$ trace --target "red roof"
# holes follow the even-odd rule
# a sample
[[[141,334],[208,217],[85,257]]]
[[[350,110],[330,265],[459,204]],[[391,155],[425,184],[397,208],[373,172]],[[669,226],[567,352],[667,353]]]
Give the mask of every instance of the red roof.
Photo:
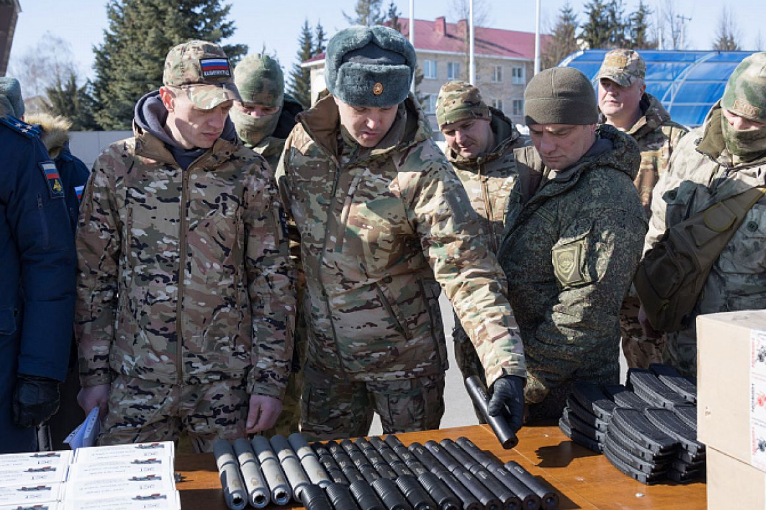
[[[534,60],[534,33],[482,27],[475,27],[474,51],[478,55],[498,56],[528,60]],[[457,23],[446,23],[444,16],[432,21],[415,19],[415,48],[419,51],[430,51],[464,53],[464,37],[468,27],[467,20],[461,20]],[[409,38],[409,18],[399,18],[402,34]],[[322,53],[309,59],[305,63],[316,62],[324,59],[326,54]],[[549,35],[541,34],[541,44],[543,47]]]

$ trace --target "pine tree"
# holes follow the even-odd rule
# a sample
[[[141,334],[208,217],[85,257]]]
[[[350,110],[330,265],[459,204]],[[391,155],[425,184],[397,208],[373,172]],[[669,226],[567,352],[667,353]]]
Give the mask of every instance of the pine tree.
[[[326,48],[326,35],[322,26],[321,22],[317,22],[314,39],[315,39],[315,44],[312,56],[318,55],[324,52]]]
[[[624,7],[621,0],[610,0],[606,5],[608,32],[608,41],[607,46],[610,48],[622,48],[626,46],[627,40],[626,34],[628,26],[627,22],[624,18]]]
[[[629,41],[626,46],[639,50],[642,49],[655,49],[658,41],[650,39],[650,20],[653,13],[649,6],[640,0],[637,10],[629,16],[628,27]]]
[[[174,45],[193,39],[198,39],[218,43],[234,34],[235,29],[232,21],[226,21],[231,6],[222,4],[221,0],[110,0],[107,6],[108,27],[105,31],[103,43],[94,49],[96,78],[93,84],[96,120],[103,129],[130,129],[134,105],[141,96],[161,86],[165,56]],[[245,45],[222,46],[233,64],[248,51]]]
[[[589,49],[594,49],[605,48],[609,44],[610,36],[610,28],[608,18],[607,5],[604,0],[591,0],[585,6],[586,21],[581,26],[581,31],[579,36]]]
[[[402,27],[399,21],[400,13],[396,5],[393,0],[390,1],[387,11],[387,21],[384,23],[389,27],[400,32],[402,31]]]
[[[355,16],[350,16],[343,11],[343,15],[349,24],[354,25],[360,25],[369,27],[375,25],[383,24],[385,20],[381,13],[382,0],[358,0],[354,9]]]
[[[577,43],[576,34],[578,26],[577,18],[570,4],[567,2],[560,10],[556,23],[552,31],[550,40],[545,47],[542,58],[542,69],[554,67],[566,57],[579,49]]]
[[[288,92],[297,100],[307,108],[311,103],[311,93],[310,70],[306,68],[301,67],[301,63],[311,58],[314,54],[314,46],[312,33],[308,21],[305,19],[301,32],[299,43],[299,50],[297,54],[297,61],[293,66],[289,79]]]
[[[77,87],[77,77],[75,73],[71,72],[66,82],[57,77],[54,85],[46,89],[48,100],[45,104],[47,110],[54,115],[65,117],[72,122],[71,130],[80,131],[87,131],[99,129],[93,117],[93,101],[88,92],[90,81],[81,87]]]

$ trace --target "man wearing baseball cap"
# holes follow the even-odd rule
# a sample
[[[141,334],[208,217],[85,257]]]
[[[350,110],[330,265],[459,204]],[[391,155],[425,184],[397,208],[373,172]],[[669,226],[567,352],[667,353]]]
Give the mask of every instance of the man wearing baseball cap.
[[[661,174],[666,171],[670,158],[682,136],[689,130],[673,121],[658,99],[646,92],[645,78],[646,66],[642,57],[635,50],[617,49],[607,53],[597,76],[600,122],[611,125],[632,136],[638,144],[641,155],[641,164],[634,182],[646,213],[650,213],[652,191]],[[622,348],[630,368],[648,368],[649,364],[661,362],[661,355],[664,338],[661,334],[645,334],[639,321],[639,299],[632,291],[624,300],[620,313]]]
[[[505,235],[498,257],[509,282],[509,297],[524,340],[528,373],[525,394],[530,421],[559,418],[576,381],[610,384],[619,382],[619,309],[639,262],[646,223],[640,201],[632,183],[639,166],[639,151],[636,143],[631,137],[608,125],[597,126],[598,116],[595,92],[589,80],[576,68],[557,67],[540,72],[527,85],[524,98],[525,119],[534,146],[515,150],[518,174],[515,190],[509,201]]]
[[[457,176],[433,140],[425,116],[409,92],[416,64],[414,47],[397,31],[382,26],[347,28],[328,41],[325,78],[329,93],[298,117],[299,123],[288,137],[277,173],[280,191],[301,235],[301,256],[306,279],[305,314],[308,328],[308,345],[302,397],[301,432],[322,439],[367,435],[374,412],[379,413],[384,433],[438,428],[444,409],[444,373],[447,367],[446,348],[438,301],[441,284],[481,359],[492,394],[489,413],[498,414],[508,407],[515,430],[522,424],[525,367],[523,350],[507,298],[502,272],[480,236],[480,223]]]
[[[478,88],[468,83],[460,81],[450,81],[441,86],[436,105],[436,116],[439,127],[446,140],[446,156],[465,188],[472,208],[478,215],[485,244],[496,256],[502,241],[506,207],[517,177],[514,150],[524,146],[529,142],[529,138],[520,134],[503,112],[486,104]],[[484,380],[484,369],[474,347],[456,317],[453,335],[456,362],[464,378],[476,375]],[[476,412],[480,422],[484,422],[480,412]]]
[[[294,269],[289,259],[285,223],[272,172],[262,157],[238,144],[234,126],[228,118],[228,110],[239,97],[229,61],[220,46],[202,41],[190,41],[170,49],[165,64],[163,87],[142,97],[135,107],[134,137],[110,145],[96,160],[82,203],[77,242],[79,272],[75,326],[78,343],[82,389],[78,399],[86,413],[98,404],[102,418],[100,444],[172,440],[186,429],[196,451],[210,451],[217,438],[232,439],[270,428],[278,417],[291,361],[294,306]]]
[[[743,59],[729,78],[721,100],[713,105],[702,126],[695,129],[682,139],[670,162],[670,169],[660,177],[653,194],[651,219],[644,247],[646,252],[659,242],[665,242],[663,235],[672,227],[713,207],[718,203],[757,188],[766,188],[766,57],[766,53],[758,52]],[[750,208],[711,268],[692,313],[685,318],[686,328],[680,331],[668,332],[662,356],[664,362],[672,365],[685,375],[697,375],[697,340],[696,317],[705,314],[766,308],[766,251],[763,246],[766,235],[766,198],[761,197]],[[731,210],[724,204],[720,209]]]

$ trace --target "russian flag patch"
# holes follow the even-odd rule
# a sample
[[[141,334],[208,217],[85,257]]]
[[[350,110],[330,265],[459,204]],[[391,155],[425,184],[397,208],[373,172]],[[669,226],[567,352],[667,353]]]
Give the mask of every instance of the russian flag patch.
[[[74,189],[79,203],[80,200],[81,201],[85,185],[81,185],[79,186],[75,186]]]
[[[51,198],[64,198],[64,188],[58,170],[53,162],[40,162],[39,166],[45,178],[46,184],[47,182],[49,193]]]
[[[200,65],[203,77],[218,77],[222,76],[231,77],[230,64],[228,58],[211,58],[209,59],[200,59]]]

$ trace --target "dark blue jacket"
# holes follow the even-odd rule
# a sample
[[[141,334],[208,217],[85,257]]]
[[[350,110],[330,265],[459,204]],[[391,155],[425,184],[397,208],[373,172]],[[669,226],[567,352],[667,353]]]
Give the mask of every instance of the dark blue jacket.
[[[0,121],[0,370],[0,389],[3,393],[14,383],[16,372],[64,381],[72,335],[75,296],[76,262],[73,231],[66,205],[66,193],[59,171],[49,157],[35,130],[30,126],[10,117],[2,117]]]
[[[62,150],[60,154],[54,159],[55,163],[65,187],[66,202],[73,233],[76,231],[79,213],[79,204],[89,177],[90,172],[85,164],[79,159],[72,155],[67,144]]]

